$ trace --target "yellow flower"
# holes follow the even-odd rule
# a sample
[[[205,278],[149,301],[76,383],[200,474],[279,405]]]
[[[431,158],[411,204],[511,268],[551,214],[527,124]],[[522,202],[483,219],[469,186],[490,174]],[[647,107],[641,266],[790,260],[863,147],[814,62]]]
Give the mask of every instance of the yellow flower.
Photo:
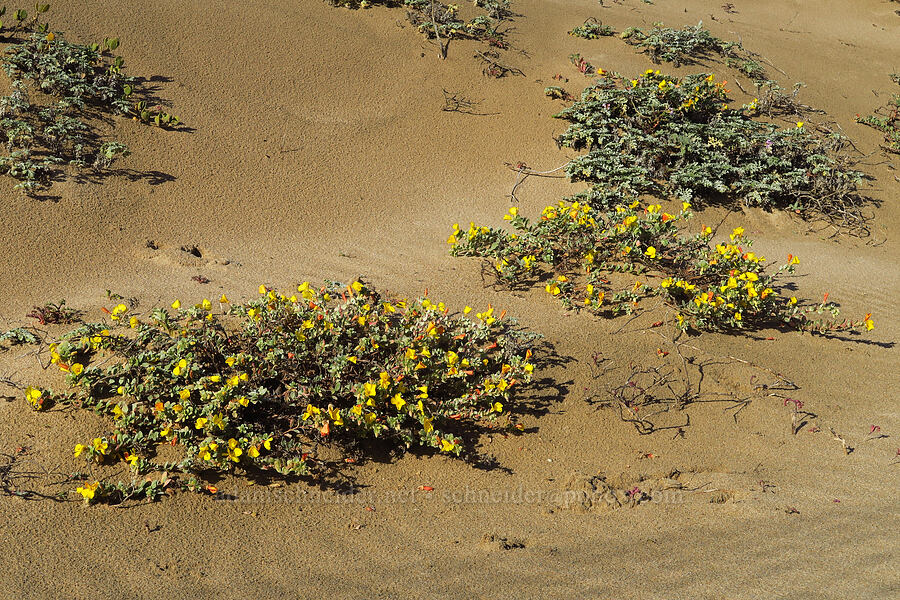
[[[74,448],[74,456],[77,457],[81,455],[85,448],[85,446],[81,444],[76,444]]]
[[[210,418],[211,422],[221,430],[224,430],[225,424],[221,413],[218,413]]]
[[[99,481],[94,482],[89,484],[86,483],[84,486],[76,488],[76,492],[82,495],[83,499],[89,503],[95,496],[96,491],[99,486]]]
[[[43,393],[41,390],[28,386],[26,389],[26,399],[32,406],[39,407],[39,401]]]
[[[377,387],[375,383],[367,382],[364,385],[364,392],[366,396],[371,397],[376,396],[377,391]]]
[[[472,309],[469,305],[465,306],[463,310],[464,314],[469,314],[472,310]]]
[[[139,456],[137,454],[131,453],[126,453],[125,458],[128,463],[133,467],[136,466],[139,460]]]
[[[243,453],[242,449],[239,446],[237,440],[231,438],[228,443],[228,451],[227,455],[228,459],[234,462],[239,462],[239,458]]]
[[[657,252],[656,248],[652,246],[649,246],[645,252],[645,255],[652,259],[656,258]]]
[[[267,438],[263,443],[264,448],[268,451],[272,450],[271,449],[271,446],[272,438]]]
[[[397,393],[392,397],[391,402],[396,408],[398,411],[402,410],[403,406],[405,406],[406,402],[402,397],[401,394]]]
[[[417,388],[421,393],[416,396],[417,398],[426,399],[428,398],[428,385],[418,386]]]
[[[495,402],[492,406],[492,410],[495,412],[500,413],[503,411],[503,404],[499,402]]]
[[[108,448],[108,443],[103,439],[98,437],[92,440],[92,445],[95,450],[104,456],[107,452]]]
[[[874,329],[874,323],[872,319],[871,318],[871,313],[867,313],[865,316],[864,320],[864,324],[866,328],[867,331]]]
[[[203,299],[201,303],[201,307],[202,309],[207,311],[211,310],[212,306],[211,302],[207,299]]]
[[[260,452],[256,446],[250,446],[248,449],[248,455],[252,458],[256,458],[260,456]]]
[[[189,389],[183,389],[179,392],[179,396],[181,400],[187,400],[190,398],[191,394],[191,390]]]
[[[79,375],[83,372],[84,368],[82,364],[78,363],[75,363],[71,365],[70,369],[71,373],[77,376]]]
[[[332,408],[328,408],[328,414],[330,419],[336,426],[340,426],[345,425],[340,412],[340,409]]]
[[[268,290],[265,285],[261,284],[258,289],[259,294],[263,295],[267,293],[269,291]]]
[[[225,294],[223,293],[218,301],[223,304],[228,303],[229,303],[229,300]]]
[[[357,293],[361,292],[363,288],[363,284],[359,281],[357,280],[358,281],[354,281],[351,285],[352,290]]]
[[[800,121],[799,120],[796,124],[797,128],[802,128],[804,126],[804,122]]]
[[[256,320],[259,316],[260,312],[258,308],[252,308],[248,309],[247,313],[250,318]]]
[[[452,451],[455,447],[454,443],[445,439],[441,439],[441,451],[448,452]]]
[[[206,425],[209,419],[202,417],[196,419],[195,425],[195,429],[203,429]]]
[[[423,421],[423,428],[426,433],[429,433],[433,431],[433,419],[431,418],[425,418]]]
[[[178,309],[181,307],[181,303],[177,298],[171,305],[172,308],[177,310]]]
[[[249,405],[249,401],[247,397],[243,396],[238,399],[238,402],[241,406],[246,407]]]

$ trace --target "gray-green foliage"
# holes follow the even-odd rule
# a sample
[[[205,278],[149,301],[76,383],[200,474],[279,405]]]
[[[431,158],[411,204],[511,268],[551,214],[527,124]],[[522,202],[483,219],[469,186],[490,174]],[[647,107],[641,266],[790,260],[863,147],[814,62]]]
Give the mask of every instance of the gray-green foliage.
[[[661,23],[655,23],[652,29],[645,31],[636,27],[630,27],[623,31],[620,37],[630,44],[642,48],[651,58],[655,62],[665,61],[673,63],[677,66],[683,63],[688,64],[695,61],[696,57],[701,57],[710,53],[715,53],[727,56],[740,44],[721,40],[702,27],[702,21],[695,26],[687,26],[682,29],[663,27]]]
[[[587,39],[596,39],[602,36],[612,36],[614,32],[611,26],[605,25],[600,21],[592,17],[586,20],[582,25],[576,27],[567,33],[572,36]]]
[[[23,328],[16,328],[0,333],[0,343],[4,342],[8,342],[12,345],[27,344],[35,344],[40,343],[40,338],[32,332]]]
[[[467,38],[485,41],[499,47],[505,47],[505,32],[500,26],[512,16],[509,0],[475,0],[473,4],[484,12],[467,21],[460,17],[457,4],[445,4],[437,0],[327,0],[331,5],[349,8],[366,8],[377,5],[406,8],[408,20],[427,38],[432,39],[439,36],[444,39],[455,38]]]
[[[570,162],[567,168],[571,180],[591,183],[591,188],[582,194],[596,204],[616,205],[623,198],[645,194],[676,197],[696,204],[716,200],[772,208],[788,208],[805,213],[829,214],[855,206],[861,173],[849,167],[849,161],[838,152],[844,141],[839,137],[818,138],[801,125],[786,129],[751,118],[752,106],[739,109],[728,108],[725,88],[710,75],[693,75],[680,79],[648,71],[633,81],[609,73],[583,92],[581,99],[555,116],[572,123],[559,140],[565,146],[588,151]]]
[[[144,122],[165,126],[177,126],[178,118],[135,98],[138,80],[123,73],[124,58],[111,54],[119,45],[119,38],[106,38],[103,42],[86,45],[69,42],[61,32],[49,32],[49,25],[23,19],[17,10],[17,23],[11,45],[7,46],[0,62],[10,81],[11,93],[0,98],[0,141],[5,142],[6,154],[0,156],[0,172],[19,181],[15,187],[30,194],[46,187],[60,174],[63,164],[78,168],[108,169],[115,160],[129,154],[127,146],[115,140],[102,140],[90,124],[92,120],[106,115],[133,116]]]
[[[882,132],[885,136],[885,140],[886,144],[885,149],[891,152],[900,154],[900,94],[892,94],[892,95],[886,106],[877,109],[876,113],[862,117],[857,117],[858,122],[865,124]],[[900,85],[900,74],[891,74],[890,77],[893,82]]]

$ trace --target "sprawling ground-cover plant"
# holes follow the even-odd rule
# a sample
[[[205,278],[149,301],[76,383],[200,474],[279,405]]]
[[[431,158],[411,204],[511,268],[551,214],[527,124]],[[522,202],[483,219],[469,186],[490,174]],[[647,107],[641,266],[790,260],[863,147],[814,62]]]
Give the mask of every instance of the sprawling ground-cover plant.
[[[696,63],[698,58],[705,58],[712,54],[720,55],[727,65],[737,69],[755,81],[763,81],[767,79],[765,70],[759,62],[755,60],[754,55],[744,50],[740,43],[720,39],[704,28],[701,22],[694,26],[687,26],[681,29],[668,28],[657,22],[648,32],[636,27],[630,27],[623,31],[620,37],[630,44],[636,46],[649,55],[654,62],[670,62],[676,65]]]
[[[130,154],[126,145],[113,140],[102,140],[89,123],[92,118],[108,114],[126,116],[162,127],[175,127],[180,119],[158,106],[148,106],[147,101],[139,99],[139,81],[123,73],[124,58],[111,54],[119,45],[119,38],[108,38],[101,44],[83,45],[67,41],[62,33],[50,31],[49,24],[22,20],[14,32],[14,43],[6,47],[2,60],[3,69],[10,80],[11,93],[0,98],[0,127],[8,154],[0,156],[0,172],[18,180],[16,187],[30,194],[49,185],[54,175],[59,174],[63,164],[78,168],[108,169],[115,160]]]
[[[789,129],[753,119],[757,101],[736,109],[729,106],[725,82],[716,82],[713,75],[690,75],[681,79],[650,70],[632,79],[605,72],[582,95],[578,101],[555,116],[572,123],[558,140],[565,146],[588,151],[570,162],[566,169],[571,180],[589,182],[592,188],[581,196],[595,205],[615,206],[624,197],[651,194],[699,204],[713,200],[732,201],[767,208],[788,208],[800,213],[830,216],[844,212],[858,204],[857,187],[863,175],[850,167],[848,158],[839,153],[845,140],[837,135],[823,139],[808,132],[801,121]]]
[[[408,20],[428,39],[475,39],[487,42],[494,46],[504,48],[508,45],[504,42],[505,34],[502,24],[512,16],[509,0],[475,0],[474,5],[481,8],[484,13],[467,20],[460,17],[458,4],[445,4],[437,0],[327,0],[334,6],[340,6],[348,8],[366,8],[377,5],[392,6],[402,6],[406,8]]]
[[[862,117],[857,116],[857,121],[881,131],[885,136],[885,140],[886,144],[885,149],[891,152],[900,154],[900,94],[892,94],[892,95],[886,106],[878,109],[875,114],[869,115]],[[900,74],[890,74],[891,80],[900,85]]]
[[[231,307],[224,295],[215,306],[208,299],[193,307],[155,310],[146,320],[130,314],[124,303],[110,310],[112,324],[84,324],[51,347],[52,362],[68,374],[71,390],[64,395],[29,387],[25,397],[38,409],[48,400],[85,406],[112,418],[112,430],[76,446],[75,455],[101,463],[127,461],[136,477],[152,472],[199,474],[205,471],[260,470],[287,475],[315,474],[320,465],[315,446],[328,443],[347,453],[365,439],[382,438],[392,446],[430,448],[457,456],[463,449],[460,428],[505,414],[514,390],[531,380],[533,368],[529,346],[536,336],[517,330],[510,321],[490,307],[473,318],[451,314],[444,304],[421,298],[411,302],[387,300],[358,280],[345,288],[332,283],[317,289],[304,282],[291,297],[260,286],[260,299]],[[132,484],[96,483],[81,492],[87,500],[120,499],[125,495],[157,493],[161,488],[144,489],[137,478]],[[154,459],[161,444],[175,445],[181,457],[165,464]]]
[[[838,306],[826,299],[811,306],[786,293],[782,276],[792,272],[799,259],[789,255],[786,263],[776,269],[766,269],[766,259],[751,251],[752,241],[745,238],[743,229],[736,228],[727,239],[713,245],[711,228],[705,225],[694,235],[684,234],[685,222],[692,216],[687,202],[677,214],[665,213],[658,204],[642,207],[638,201],[601,211],[584,202],[562,202],[546,207],[537,221],[530,221],[513,206],[505,217],[515,231],[471,224],[467,231],[455,226],[448,242],[454,256],[471,256],[483,258],[499,282],[512,286],[531,286],[542,282],[545,290],[571,308],[581,308],[609,316],[633,311],[642,297],[659,296],[675,310],[675,325],[681,329],[726,330],[779,326],[819,332],[874,328],[869,314],[859,321],[837,321]],[[628,273],[646,277],[615,290],[611,280],[614,273]]]
[[[611,36],[615,33],[611,26],[601,24],[602,22],[591,16],[581,25],[574,28],[567,33],[572,36],[587,39],[597,39],[604,36]]]

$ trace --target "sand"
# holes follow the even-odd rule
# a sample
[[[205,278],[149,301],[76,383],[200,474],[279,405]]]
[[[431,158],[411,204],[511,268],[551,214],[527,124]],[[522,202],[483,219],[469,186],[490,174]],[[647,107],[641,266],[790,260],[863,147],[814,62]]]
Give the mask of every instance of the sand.
[[[115,132],[135,152],[123,163],[134,175],[97,183],[59,182],[43,202],[22,196],[0,180],[0,329],[24,324],[31,305],[62,299],[100,320],[108,289],[140,300],[139,310],[226,293],[235,300],[251,297],[260,283],[284,289],[303,280],[366,278],[375,286],[408,296],[429,292],[454,307],[496,305],[545,336],[564,360],[544,369],[522,401],[525,435],[484,437],[472,443],[493,461],[479,466],[443,457],[394,456],[347,468],[346,476],[358,493],[345,496],[304,482],[271,489],[229,477],[217,483],[223,497],[187,494],[126,508],[0,496],[0,596],[22,598],[263,597],[407,598],[888,598],[900,595],[897,550],[900,427],[896,300],[900,293],[898,159],[878,153],[879,134],[853,121],[887,100],[900,43],[899,5],[885,0],[735,2],[733,14],[716,2],[674,1],[515,0],[514,50],[503,55],[525,75],[483,78],[473,43],[453,42],[443,62],[397,9],[341,10],[319,0],[185,3],[163,0],[137,4],[56,0],[50,21],[77,41],[120,35],[129,73],[151,76],[189,128],[170,132],[119,121]],[[444,243],[453,222],[500,223],[515,176],[504,164],[522,161],[539,170],[554,169],[572,157],[551,139],[565,124],[549,117],[563,106],[542,94],[560,73],[573,94],[589,83],[567,61],[573,51],[601,67],[631,74],[653,65],[619,39],[579,40],[565,33],[591,15],[615,27],[694,24],[701,20],[719,37],[740,40],[782,70],[781,85],[804,81],[803,102],[827,111],[810,119],[837,122],[865,156],[874,200],[871,236],[853,239],[784,215],[753,210],[727,215],[724,227],[743,224],[766,255],[800,254],[802,294],[813,299],[828,291],[851,318],[873,312],[877,328],[867,336],[820,337],[773,330],[735,336],[704,334],[688,341],[709,364],[704,392],[734,391],[752,400],[736,417],[721,402],[691,406],[689,427],[642,435],[613,410],[587,402],[622,381],[629,363],[659,366],[676,354],[664,331],[649,326],[659,315],[607,321],[569,313],[541,291],[511,293],[483,285],[478,261],[451,258]],[[62,411],[32,413],[21,398],[0,401],[0,452],[17,453],[32,470],[73,471],[70,447],[103,426],[92,414]],[[517,192],[521,211],[531,214],[579,188],[562,179],[530,178]],[[0,375],[59,387],[61,379],[19,352],[0,353]],[[477,100],[482,116],[443,112],[443,89]],[[794,435],[784,395],[800,400],[814,417]],[[752,388],[779,371],[800,388],[789,393]],[[654,498],[634,505],[623,494],[637,485]],[[593,353],[601,353],[607,372],[595,378]],[[725,213],[713,208],[697,218],[717,222]],[[696,65],[668,71],[682,73],[723,67]],[[855,449],[848,455],[831,428]],[[200,258],[180,250],[196,245]],[[867,435],[876,424],[884,437]]]

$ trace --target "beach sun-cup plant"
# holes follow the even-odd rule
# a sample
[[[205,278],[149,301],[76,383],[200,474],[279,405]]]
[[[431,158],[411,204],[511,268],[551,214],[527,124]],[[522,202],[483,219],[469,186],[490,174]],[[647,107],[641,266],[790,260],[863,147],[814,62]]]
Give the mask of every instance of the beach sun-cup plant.
[[[569,128],[557,139],[561,145],[587,151],[569,162],[566,169],[572,182],[584,181],[591,187],[576,197],[594,206],[615,206],[625,198],[635,199],[643,194],[700,204],[715,202],[788,209],[805,216],[841,221],[850,221],[862,202],[857,189],[864,175],[851,167],[851,158],[840,152],[847,140],[837,135],[819,137],[800,120],[786,128],[755,119],[758,100],[736,107],[730,105],[725,81],[717,81],[713,74],[699,74],[678,78],[650,70],[632,78],[600,70],[596,82],[583,91],[581,98],[555,116],[569,122]]]
[[[4,135],[7,154],[0,154],[0,172],[17,180],[16,188],[30,194],[49,186],[54,178],[62,173],[65,165],[80,169],[104,170],[130,153],[126,144],[113,140],[102,140],[91,122],[106,115],[119,115],[163,127],[176,127],[181,120],[160,105],[148,106],[147,100],[142,99],[139,79],[123,74],[124,59],[114,54],[120,43],[118,38],[106,38],[102,43],[80,44],[67,41],[63,33],[51,30],[48,23],[40,23],[36,16],[46,11],[49,5],[38,5],[34,20],[18,19],[1,61],[10,82],[10,94],[0,97],[0,131]]]
[[[785,291],[784,277],[793,272],[800,259],[790,254],[783,265],[770,269],[765,258],[752,251],[752,241],[745,237],[743,228],[735,228],[725,239],[715,240],[712,228],[703,224],[693,235],[685,231],[692,213],[686,201],[679,211],[669,214],[658,204],[643,205],[636,200],[607,209],[597,209],[582,201],[563,202],[545,207],[539,218],[533,222],[512,206],[504,217],[513,230],[470,224],[466,231],[455,225],[448,240],[453,256],[481,257],[498,282],[514,288],[543,285],[545,291],[569,308],[586,310],[608,316],[633,312],[644,298],[659,297],[674,311],[673,326],[684,329],[731,331],[767,327],[786,327],[822,333],[851,330],[870,330],[875,326],[870,314],[856,321],[838,321],[838,306],[825,297],[821,303],[807,304]],[[624,287],[614,288],[612,278],[620,274],[638,277]]]
[[[25,397],[36,410],[57,403],[81,406],[111,419],[112,429],[75,445],[74,455],[91,463],[127,462],[135,478],[130,482],[89,481],[77,491],[89,502],[159,495],[183,473],[190,488],[199,488],[201,473],[239,470],[288,476],[316,475],[324,464],[315,450],[324,443],[349,457],[359,456],[362,442],[377,439],[392,448],[423,449],[456,456],[465,452],[463,430],[477,423],[489,424],[502,416],[506,426],[513,426],[508,413],[516,390],[531,380],[534,367],[531,347],[537,336],[518,329],[510,319],[491,308],[452,315],[448,307],[425,297],[411,301],[387,300],[360,280],[345,287],[333,283],[317,288],[304,282],[289,296],[261,286],[258,299],[232,306],[226,296],[184,308],[179,301],[142,319],[122,303],[109,310],[110,323],[82,324],[50,347],[50,361],[66,374],[69,388],[64,394],[30,387]],[[155,460],[158,447],[171,444],[180,457],[165,463]],[[149,488],[147,474],[165,474]]]

